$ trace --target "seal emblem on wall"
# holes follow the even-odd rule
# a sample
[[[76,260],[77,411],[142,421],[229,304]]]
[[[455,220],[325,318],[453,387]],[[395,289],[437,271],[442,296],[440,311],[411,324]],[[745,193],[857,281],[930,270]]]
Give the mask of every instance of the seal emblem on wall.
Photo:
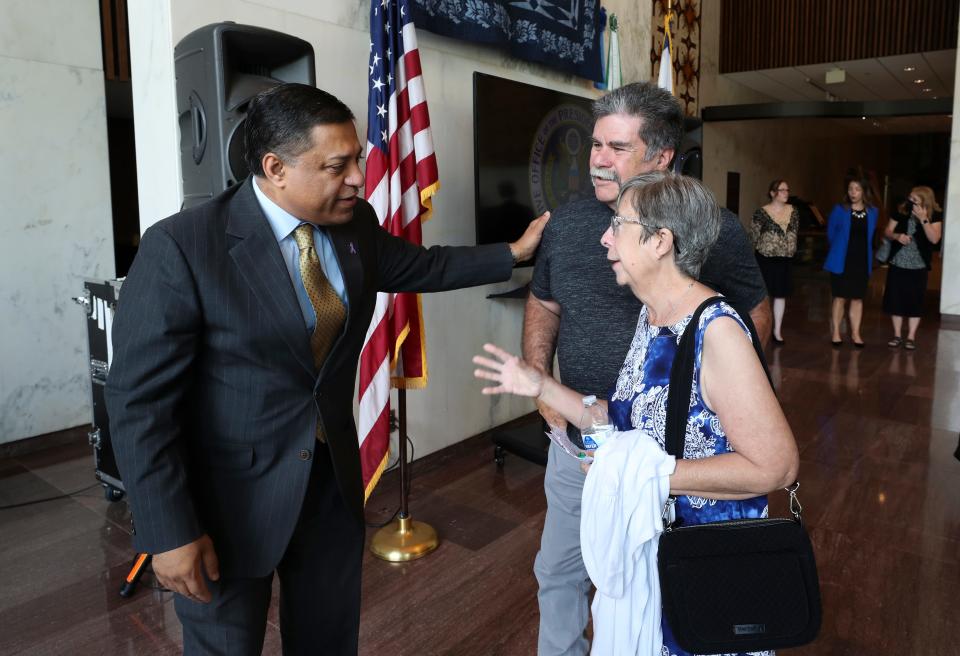
[[[591,146],[593,118],[589,111],[583,107],[571,104],[562,104],[549,111],[541,121],[535,133],[530,153],[529,174],[530,193],[535,216],[562,204],[593,196],[593,191],[589,176],[589,159]]]

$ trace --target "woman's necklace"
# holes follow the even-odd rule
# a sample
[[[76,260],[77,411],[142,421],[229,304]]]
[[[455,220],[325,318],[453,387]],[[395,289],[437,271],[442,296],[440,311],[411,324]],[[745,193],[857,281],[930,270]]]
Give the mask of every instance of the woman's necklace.
[[[665,315],[662,321],[658,319],[654,322],[654,325],[665,326],[671,325],[670,319],[673,317],[675,311],[681,304],[683,300],[690,291],[696,282],[695,280],[691,280],[681,295],[677,298],[675,302],[667,298],[667,300],[669,307],[667,314]]]

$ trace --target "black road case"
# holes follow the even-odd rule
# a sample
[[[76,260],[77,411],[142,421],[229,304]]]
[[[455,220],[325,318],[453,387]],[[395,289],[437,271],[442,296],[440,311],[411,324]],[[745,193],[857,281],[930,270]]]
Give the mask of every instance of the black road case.
[[[112,359],[112,323],[122,280],[98,280],[86,279],[83,294],[75,299],[86,310],[86,319],[92,406],[92,428],[89,434],[89,440],[94,452],[96,478],[103,484],[107,501],[117,501],[124,497],[125,491],[116,462],[111,442],[104,396],[105,383]]]

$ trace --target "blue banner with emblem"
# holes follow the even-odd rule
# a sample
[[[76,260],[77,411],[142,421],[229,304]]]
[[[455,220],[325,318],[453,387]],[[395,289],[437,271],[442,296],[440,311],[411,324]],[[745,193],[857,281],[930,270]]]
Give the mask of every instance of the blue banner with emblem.
[[[410,4],[417,27],[448,37],[493,45],[504,49],[517,58],[542,64],[595,81],[603,81],[601,58],[601,40],[602,26],[599,0],[412,0]]]

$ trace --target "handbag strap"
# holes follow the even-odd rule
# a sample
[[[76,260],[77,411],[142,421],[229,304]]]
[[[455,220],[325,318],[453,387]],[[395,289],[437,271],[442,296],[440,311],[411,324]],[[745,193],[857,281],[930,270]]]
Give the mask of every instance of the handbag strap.
[[[667,453],[681,460],[684,456],[685,437],[689,413],[689,400],[691,395],[695,365],[696,339],[700,318],[704,311],[710,307],[726,301],[724,297],[717,295],[704,300],[695,310],[682,335],[671,368],[667,404],[667,411],[665,431],[665,445]],[[773,384],[757,331],[750,317],[742,314],[741,319],[749,331],[755,352],[772,389]],[[790,511],[798,521],[802,508],[796,495],[800,482],[796,482],[786,489],[790,495]],[[675,501],[675,496],[671,495],[664,509],[665,524],[669,508]]]
[[[689,412],[689,400],[692,388],[695,364],[696,336],[700,318],[705,310],[726,300],[723,296],[714,296],[703,301],[694,312],[681,337],[671,368],[667,404],[667,413],[665,433],[665,444],[667,452],[677,458],[684,458],[684,443]],[[773,385],[756,329],[748,315],[741,317],[750,333],[755,352],[772,387]]]

